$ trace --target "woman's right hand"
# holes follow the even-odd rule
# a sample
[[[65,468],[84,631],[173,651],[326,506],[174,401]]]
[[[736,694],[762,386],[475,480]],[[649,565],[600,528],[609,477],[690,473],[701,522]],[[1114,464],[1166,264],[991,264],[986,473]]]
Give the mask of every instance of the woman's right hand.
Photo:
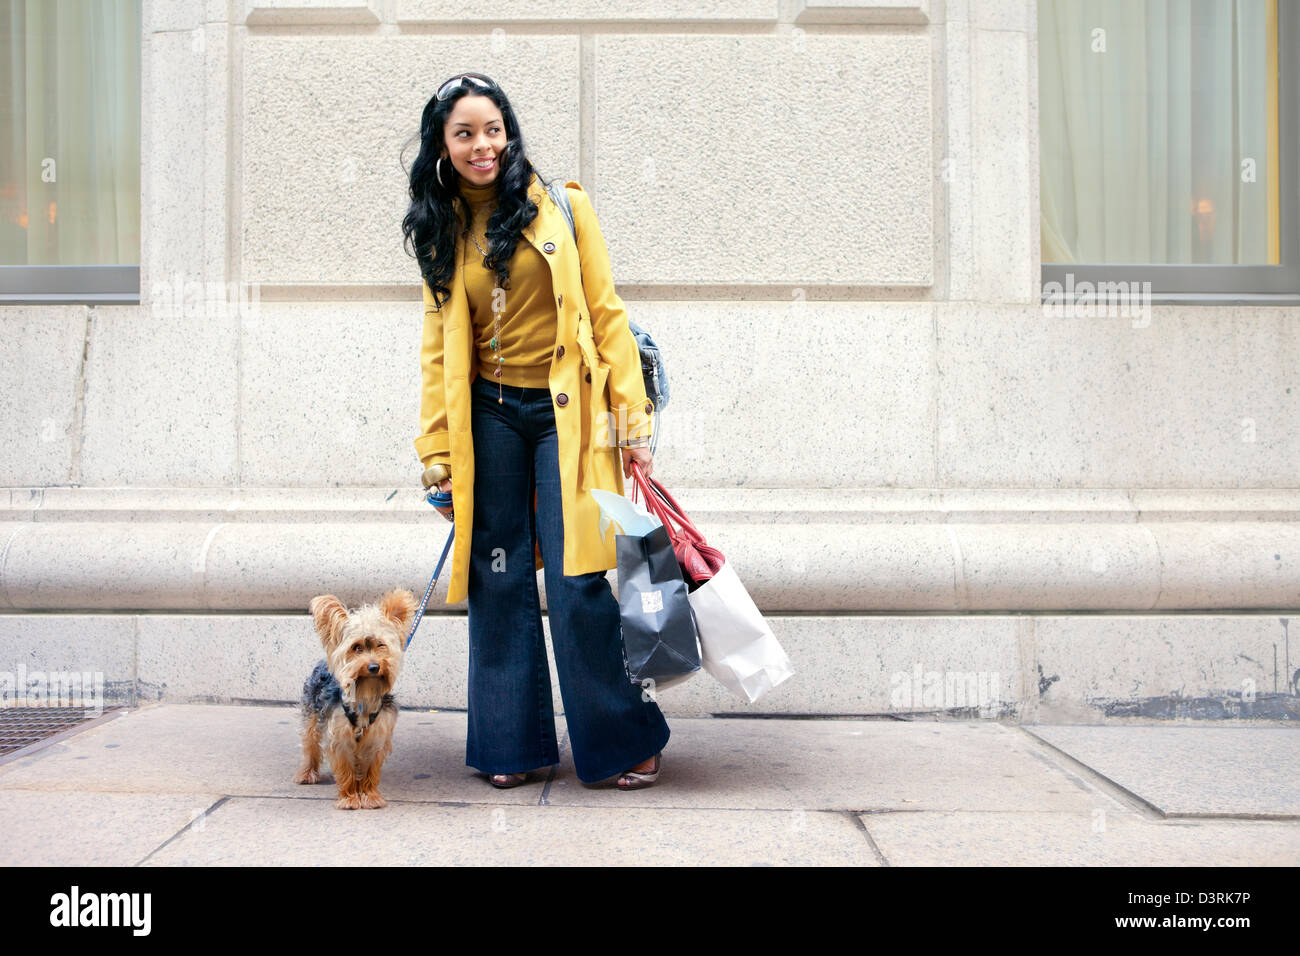
[[[449,521],[454,521],[453,512],[454,500],[453,504],[445,507],[434,505],[435,509],[445,517]],[[447,478],[438,483],[437,488],[440,492],[452,493],[452,479]]]

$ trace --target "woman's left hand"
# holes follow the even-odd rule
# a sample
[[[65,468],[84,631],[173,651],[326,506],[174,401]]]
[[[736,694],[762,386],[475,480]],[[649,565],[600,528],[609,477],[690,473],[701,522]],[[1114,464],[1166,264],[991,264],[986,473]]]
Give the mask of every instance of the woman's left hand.
[[[639,466],[644,477],[649,478],[653,469],[652,457],[649,447],[621,448],[624,476],[630,478],[632,475],[631,464],[635,460]]]

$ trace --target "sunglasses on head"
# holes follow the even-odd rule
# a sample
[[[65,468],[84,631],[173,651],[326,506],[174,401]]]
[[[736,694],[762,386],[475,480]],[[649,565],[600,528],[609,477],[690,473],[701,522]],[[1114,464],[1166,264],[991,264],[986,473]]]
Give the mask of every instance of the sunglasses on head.
[[[447,99],[454,91],[463,85],[469,88],[478,87],[484,89],[496,89],[496,84],[492,79],[482,74],[476,73],[465,73],[452,78],[443,84],[437,92],[436,99],[440,101]]]

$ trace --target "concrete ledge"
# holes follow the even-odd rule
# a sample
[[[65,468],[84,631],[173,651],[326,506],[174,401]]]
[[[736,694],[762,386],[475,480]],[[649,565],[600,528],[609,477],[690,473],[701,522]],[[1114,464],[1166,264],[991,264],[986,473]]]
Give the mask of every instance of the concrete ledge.
[[[794,23],[841,24],[897,24],[922,25],[929,22],[929,0],[797,0],[794,16]]]
[[[575,24],[667,22],[680,23],[771,23],[779,20],[780,12],[777,0],[716,0],[706,6],[691,0],[660,0],[636,4],[612,3],[607,0],[579,0],[559,5],[545,0],[482,0],[474,4],[463,4],[445,0],[396,0],[394,17],[398,23],[459,24],[467,22],[536,23],[554,22]]]
[[[658,696],[665,713],[673,716],[870,715],[899,719],[920,714],[1022,722],[1104,724],[1130,720],[1159,723],[1230,719],[1291,724],[1300,719],[1300,652],[1290,647],[1288,615],[961,615],[857,616],[768,614],[766,618],[794,664],[797,673],[754,706],[738,700],[704,671]],[[72,614],[0,615],[0,689],[10,700],[38,680],[54,687],[54,675],[72,675],[103,688],[103,706],[157,702],[293,702],[322,651],[306,610],[293,615]],[[423,621],[407,655],[397,694],[404,707],[465,709],[468,640],[465,614],[432,614]],[[552,665],[553,707],[562,714],[563,702]],[[543,617],[546,640],[551,643],[549,618]]]
[[[1294,492],[1286,492],[866,491],[680,488],[679,501],[712,542],[726,554],[763,611],[997,611],[1273,609],[1300,606],[1300,532]],[[301,611],[316,594],[331,592],[357,603],[397,585],[422,593],[450,530],[412,489],[10,489],[8,508],[0,511],[0,607],[16,611],[138,610],[197,611]],[[429,606],[445,611],[446,571]]]
[[[380,22],[374,0],[243,0],[243,22],[250,26],[273,25],[334,24],[376,24]]]

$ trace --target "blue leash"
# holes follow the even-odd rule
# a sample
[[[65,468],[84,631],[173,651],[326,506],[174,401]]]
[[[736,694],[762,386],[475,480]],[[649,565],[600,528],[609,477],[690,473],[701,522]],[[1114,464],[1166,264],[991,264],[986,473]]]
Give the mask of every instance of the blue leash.
[[[455,531],[454,524],[448,537],[441,556],[418,608],[410,631],[404,644],[403,651],[408,648],[424,615],[428,600],[444,565],[445,561],[453,543]],[[440,492],[426,492],[426,500],[432,505],[442,507],[452,505],[452,493]]]

